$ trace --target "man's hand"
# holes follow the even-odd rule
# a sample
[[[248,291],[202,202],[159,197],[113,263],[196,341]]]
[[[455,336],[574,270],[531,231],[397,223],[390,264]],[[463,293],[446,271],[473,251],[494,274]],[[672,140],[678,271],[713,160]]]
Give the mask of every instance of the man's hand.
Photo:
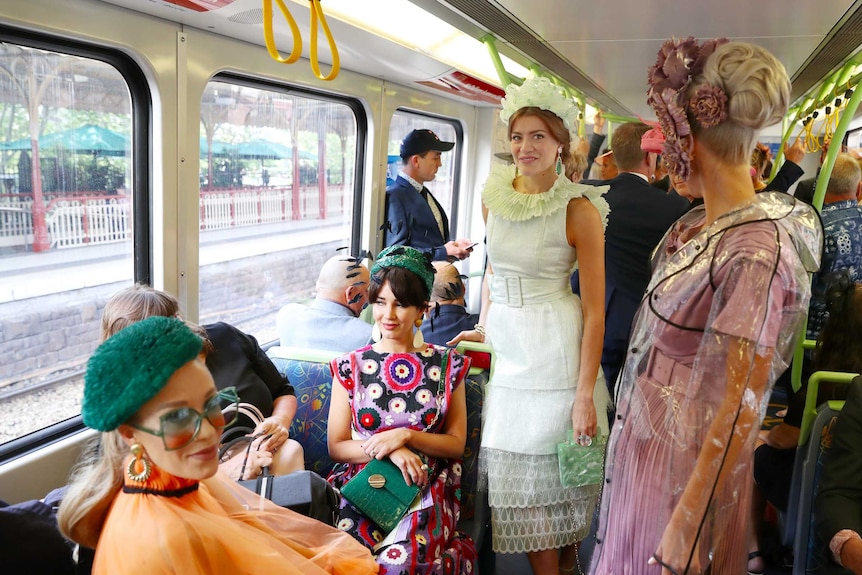
[[[797,137],[794,142],[789,148],[785,147],[784,153],[785,159],[799,165],[805,157],[806,151],[803,142]]]
[[[448,242],[444,245],[449,261],[457,260],[461,260],[465,259],[471,255],[472,249],[475,244],[468,239],[461,239]]]
[[[594,117],[593,134],[602,134],[605,126],[606,122],[601,113],[601,111],[597,111]]]

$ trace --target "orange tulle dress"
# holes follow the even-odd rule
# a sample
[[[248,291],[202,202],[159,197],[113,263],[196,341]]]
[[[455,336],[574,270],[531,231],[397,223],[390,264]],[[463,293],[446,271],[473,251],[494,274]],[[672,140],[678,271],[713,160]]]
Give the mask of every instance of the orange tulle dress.
[[[275,505],[220,475],[200,482],[175,477],[153,466],[153,474],[144,484],[128,480],[116,497],[108,514],[97,545],[93,571],[95,575],[149,574],[292,574],[313,575],[332,574],[357,575],[378,573],[378,568],[369,551],[349,535],[322,523]]]

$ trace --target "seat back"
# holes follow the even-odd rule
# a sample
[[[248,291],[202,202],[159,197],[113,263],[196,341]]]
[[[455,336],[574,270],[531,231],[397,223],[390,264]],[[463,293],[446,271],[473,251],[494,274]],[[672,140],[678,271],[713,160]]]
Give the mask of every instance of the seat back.
[[[327,439],[327,424],[331,393],[332,379],[328,363],[340,354],[336,352],[274,346],[266,352],[280,373],[286,377],[295,390],[297,401],[297,411],[289,432],[291,437],[301,444],[304,451],[305,469],[313,471],[325,479],[335,464],[329,457]]]
[[[817,398],[821,382],[830,382],[848,384],[859,374],[852,373],[823,371],[817,371],[810,376],[806,393],[806,398],[800,430],[800,437],[796,452],[786,515],[782,537],[782,543],[786,548],[795,546],[797,527],[802,517],[807,520],[808,514],[802,514],[800,508],[803,472],[803,467],[809,447],[809,439],[818,411]]]
[[[813,503],[816,497],[823,465],[824,456],[831,446],[833,426],[843,405],[844,401],[829,401],[819,407],[811,429],[811,436],[802,454],[797,450],[797,458],[802,458],[801,472],[799,480],[798,512],[793,546],[794,558],[793,575],[803,575],[809,573],[818,573],[826,563],[828,542],[821,541],[814,526]]]

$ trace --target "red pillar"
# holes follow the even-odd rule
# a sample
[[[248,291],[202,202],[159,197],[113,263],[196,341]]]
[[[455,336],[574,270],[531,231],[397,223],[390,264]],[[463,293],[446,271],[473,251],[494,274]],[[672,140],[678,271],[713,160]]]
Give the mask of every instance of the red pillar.
[[[47,251],[50,247],[50,239],[47,231],[46,216],[46,206],[43,198],[42,181],[39,156],[39,149],[37,140],[31,140],[32,159],[31,168],[33,191],[33,200],[32,212],[34,236],[33,249],[34,252],[40,252]]]

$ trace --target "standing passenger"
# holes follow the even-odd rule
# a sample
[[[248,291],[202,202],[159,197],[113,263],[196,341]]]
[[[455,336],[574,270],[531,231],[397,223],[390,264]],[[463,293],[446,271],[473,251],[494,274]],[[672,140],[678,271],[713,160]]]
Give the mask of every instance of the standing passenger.
[[[454,143],[441,141],[432,130],[414,130],[403,139],[400,150],[403,165],[394,184],[387,188],[385,205],[386,215],[385,246],[400,245],[410,246],[430,255],[434,261],[447,261],[462,260],[470,256],[472,249],[470,240],[464,239],[451,241],[448,219],[442,206],[424,185],[435,178],[437,170],[442,166],[441,153],[453,149]]]
[[[61,505],[57,521],[63,533],[73,541],[96,549],[93,575],[197,573],[220,574],[250,573],[307,574],[336,573],[346,575],[378,573],[368,551],[349,537],[324,524],[282,508],[218,475],[218,439],[227,422],[221,410],[220,398],[238,401],[234,389],[218,391],[201,356],[203,341],[178,318],[150,317],[127,327],[103,342],[88,361],[82,408],[84,424],[102,432],[99,451],[77,471]]]
[[[591,573],[601,575],[737,574],[746,572],[752,453],[774,381],[786,367],[811,294],[807,272],[817,269],[823,234],[815,211],[787,195],[773,192],[755,194],[749,171],[749,157],[760,129],[779,121],[787,110],[790,84],[783,66],[762,47],[738,42],[710,41],[701,46],[691,39],[665,42],[649,75],[649,102],[655,109],[667,140],[663,155],[672,174],[687,181],[688,192],[705,200],[703,205],[692,209],[671,228],[655,252],[653,275],[635,321],[616,396],[617,413],[609,447],[599,523]]]
[[[599,189],[570,182],[562,166],[570,159],[570,134],[577,120],[577,108],[545,78],[531,78],[521,86],[508,85],[500,117],[507,125],[514,166],[495,165],[482,192],[486,210],[488,255],[487,282],[491,301],[485,296],[477,328],[454,338],[483,342],[486,331],[496,357],[495,371],[487,387],[480,464],[487,479],[492,516],[493,548],[498,553],[527,553],[534,574],[575,573],[576,545],[588,533],[599,487],[571,488],[562,487],[556,445],[571,433],[585,444],[600,429],[607,431],[608,391],[599,372],[604,320],[604,255],[603,228],[608,209]],[[572,293],[568,280],[577,260],[580,267],[582,299]]]

